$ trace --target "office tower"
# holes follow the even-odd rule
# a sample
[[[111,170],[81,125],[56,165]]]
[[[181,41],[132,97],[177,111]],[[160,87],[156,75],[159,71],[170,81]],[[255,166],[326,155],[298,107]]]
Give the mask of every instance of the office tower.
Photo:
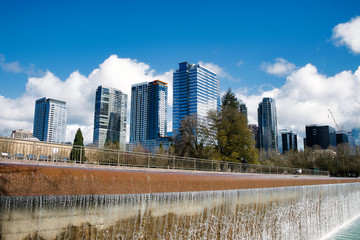
[[[259,148],[259,129],[257,125],[255,124],[249,124],[248,127],[251,133],[252,133],[252,137],[254,141],[254,146],[255,148]]]
[[[168,104],[167,98],[168,88],[167,83],[159,80],[152,81],[148,85],[148,100],[149,104],[148,105],[149,109],[148,136],[149,139],[156,139],[160,137],[165,137],[167,132],[167,102]]]
[[[349,137],[347,133],[342,131],[338,131],[340,132],[336,132],[336,144],[338,145],[342,144],[349,143]]]
[[[335,129],[327,125],[307,125],[305,131],[306,129],[306,146],[308,147],[319,146],[324,149],[327,149],[330,145],[335,146],[336,146],[336,134]]]
[[[173,134],[176,136],[182,120],[185,116],[196,115],[199,122],[200,121],[205,118],[210,110],[218,110],[220,103],[220,82],[217,78],[216,73],[198,64],[191,64],[184,62],[179,64],[179,69],[176,70],[173,75]]]
[[[277,116],[276,109],[275,100],[271,98],[263,98],[262,102],[259,103],[258,112],[258,116],[259,138],[259,148],[267,151],[271,149],[276,150],[278,149],[277,122]]]
[[[119,144],[120,150],[125,150],[126,144],[126,134],[127,112],[127,94],[126,94],[119,90],[114,88],[99,86],[96,91],[95,104],[94,127],[93,143],[98,147],[102,148],[109,139],[112,143],[118,142]]]
[[[352,134],[355,146],[360,146],[360,128],[353,128],[351,132],[352,132]]]
[[[153,152],[158,147],[157,140],[166,136],[167,128],[167,96],[168,88],[167,83],[159,80],[156,80],[151,82],[146,82],[132,85],[131,94],[131,113],[130,136],[130,149],[132,149],[135,145],[140,144],[146,149]]]
[[[44,97],[40,99],[36,100],[35,104],[34,127],[33,132],[33,136],[37,138],[41,141],[44,141],[57,143],[61,143],[65,142],[66,132],[67,115],[67,111],[66,102]]]
[[[355,141],[352,132],[342,131],[337,131],[336,134],[336,142],[337,146],[341,145],[342,144],[347,144],[350,149],[350,151],[352,154],[355,153]]]
[[[297,134],[291,131],[289,131],[286,129],[281,129],[283,130],[279,130],[278,143],[278,148],[279,152],[283,154],[290,150],[296,150],[298,149],[297,138]]]
[[[247,120],[247,108],[245,103],[241,100],[239,100],[239,110],[246,118],[246,122]]]
[[[130,127],[130,143],[134,143],[136,141],[143,141],[147,139],[148,127],[148,103],[149,105],[148,96],[148,83],[144,82],[146,83],[141,83],[132,85],[131,92],[131,104]]]

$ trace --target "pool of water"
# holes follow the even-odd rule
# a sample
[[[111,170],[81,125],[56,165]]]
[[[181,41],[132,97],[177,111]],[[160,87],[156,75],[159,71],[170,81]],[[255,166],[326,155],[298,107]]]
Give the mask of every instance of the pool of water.
[[[323,240],[356,240],[360,239],[360,215],[358,216],[349,222],[345,224],[340,228],[336,231],[323,238]]]

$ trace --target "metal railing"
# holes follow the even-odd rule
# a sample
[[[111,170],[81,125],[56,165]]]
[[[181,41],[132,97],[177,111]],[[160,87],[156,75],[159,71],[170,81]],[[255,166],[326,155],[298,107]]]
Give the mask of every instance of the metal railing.
[[[0,149],[1,157],[20,160],[36,161],[57,162],[81,164],[107,165],[112,166],[122,166],[152,168],[176,169],[202,171],[225,172],[267,174],[293,174],[299,168],[281,167],[264,165],[250,164],[246,164],[214,160],[191,158],[167,155],[162,155],[147,153],[140,153],[99,148],[75,146],[63,144],[59,144],[0,137]],[[302,175],[309,175],[328,176],[328,172],[308,169],[302,169]],[[78,152],[76,159],[70,159],[70,153],[73,148]]]

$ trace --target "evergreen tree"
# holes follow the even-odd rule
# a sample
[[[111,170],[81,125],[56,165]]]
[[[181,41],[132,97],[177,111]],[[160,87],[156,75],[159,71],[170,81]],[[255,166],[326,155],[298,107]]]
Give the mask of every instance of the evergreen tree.
[[[157,154],[161,155],[165,155],[166,154],[164,149],[162,143],[160,143],[157,153]]]
[[[231,88],[229,88],[225,95],[222,98],[222,107],[231,107],[236,109],[240,109],[239,108],[240,103],[239,102],[235,96],[236,95],[232,92]]]
[[[216,148],[222,160],[240,162],[245,159],[249,163],[258,163],[257,161],[258,153],[254,146],[254,141],[251,133],[248,128],[246,118],[239,110],[239,102],[230,88],[224,96],[223,95],[221,110],[209,112],[208,117],[210,119],[212,128],[216,133],[216,139],[217,141]]]
[[[85,150],[84,146],[82,133],[80,128],[79,127],[75,136],[73,144],[73,147],[70,154],[70,160],[76,161],[77,162],[81,160],[82,163],[86,160],[85,155]]]

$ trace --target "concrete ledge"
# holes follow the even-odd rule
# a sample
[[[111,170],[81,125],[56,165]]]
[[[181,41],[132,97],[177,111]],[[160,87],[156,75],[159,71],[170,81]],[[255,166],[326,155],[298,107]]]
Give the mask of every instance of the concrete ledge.
[[[52,166],[20,164],[6,163],[2,162],[0,165],[0,196],[29,196],[52,195],[80,195],[125,194],[148,193],[173,192],[203,191],[241,189],[278,187],[308,185],[331,184],[360,182],[360,179],[293,176],[265,175],[235,174],[219,173],[165,171],[167,170],[157,171],[116,169],[84,168],[61,166]]]

